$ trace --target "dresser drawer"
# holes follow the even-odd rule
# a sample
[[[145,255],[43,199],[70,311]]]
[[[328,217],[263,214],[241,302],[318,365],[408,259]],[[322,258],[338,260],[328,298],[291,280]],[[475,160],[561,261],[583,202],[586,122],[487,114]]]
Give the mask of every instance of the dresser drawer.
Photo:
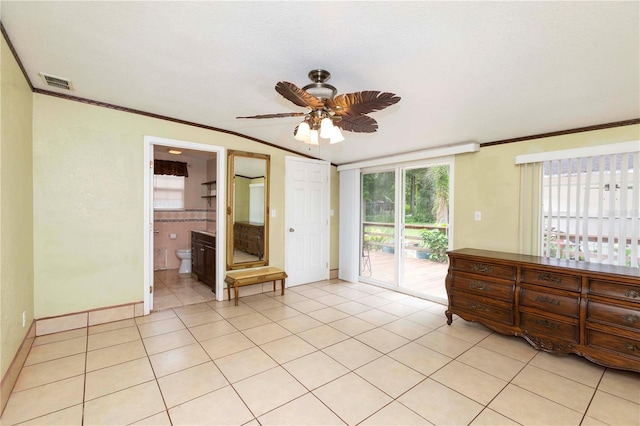
[[[589,293],[591,294],[617,298],[618,299],[633,301],[638,302],[640,309],[640,286],[636,285],[627,284],[596,280],[590,280],[589,285]]]
[[[571,342],[577,343],[579,339],[579,329],[577,324],[571,324],[540,316],[528,313],[521,313],[520,318],[520,328],[526,333],[532,335],[545,335]]]
[[[597,321],[610,323],[640,330],[640,310],[636,309],[632,309],[620,306],[616,306],[604,303],[593,301],[589,301],[587,315],[587,319]]]
[[[475,261],[463,259],[452,259],[452,268],[459,271],[468,272],[480,275],[491,276],[491,277],[500,278],[512,281],[515,281],[516,275],[516,268],[512,266],[499,265],[486,262]]]
[[[521,306],[525,306],[537,309],[545,312],[549,312],[574,318],[577,318],[579,314],[579,297],[562,296],[541,291],[539,291],[527,288],[521,288],[520,293],[519,303]]]
[[[590,346],[601,348],[620,353],[640,359],[640,340],[615,335],[592,329],[587,329],[587,345]]]
[[[542,271],[527,269],[523,269],[521,277],[522,282],[573,291],[580,291],[581,285],[581,278],[577,276],[558,274],[554,272]]]
[[[513,325],[513,310],[512,306],[504,306],[473,298],[456,291],[452,291],[449,298],[450,300],[450,306],[454,312],[457,310],[469,313],[502,324]]]
[[[513,301],[514,290],[515,284],[510,284],[500,283],[486,279],[468,277],[461,274],[454,276],[452,287],[455,289],[472,293],[509,302]]]

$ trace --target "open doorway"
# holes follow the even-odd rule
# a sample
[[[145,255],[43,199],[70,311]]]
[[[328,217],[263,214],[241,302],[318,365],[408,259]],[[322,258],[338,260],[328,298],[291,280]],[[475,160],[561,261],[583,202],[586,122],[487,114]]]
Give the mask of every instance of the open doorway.
[[[145,173],[145,221],[148,225],[149,233],[145,235],[145,314],[154,311],[214,300],[221,299],[221,286],[225,249],[225,240],[216,236],[225,235],[224,226],[225,148],[163,138],[145,137],[145,164],[149,166]],[[192,267],[192,257],[197,257],[199,253],[192,253],[192,231],[209,237],[210,243],[209,248],[214,255],[209,257],[208,271],[212,276],[205,281]]]

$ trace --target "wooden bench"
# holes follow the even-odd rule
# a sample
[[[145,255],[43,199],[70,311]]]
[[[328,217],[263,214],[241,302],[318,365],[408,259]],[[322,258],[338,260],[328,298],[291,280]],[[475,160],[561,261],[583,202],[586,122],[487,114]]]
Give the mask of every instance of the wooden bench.
[[[239,287],[273,281],[273,291],[276,292],[276,281],[281,280],[281,295],[284,295],[285,281],[287,274],[281,269],[273,267],[267,267],[258,269],[240,271],[228,272],[225,279],[227,286],[228,297],[231,301],[231,287],[233,287],[235,292],[235,305],[238,306],[238,299]]]

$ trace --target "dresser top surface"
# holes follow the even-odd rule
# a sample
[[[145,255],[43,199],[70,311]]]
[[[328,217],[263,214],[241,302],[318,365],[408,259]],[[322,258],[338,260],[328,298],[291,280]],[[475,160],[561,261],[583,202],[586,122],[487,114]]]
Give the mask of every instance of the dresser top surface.
[[[480,258],[489,261],[497,261],[514,262],[535,267],[556,268],[574,271],[580,273],[588,273],[614,275],[629,277],[640,279],[640,268],[634,268],[623,266],[603,264],[588,262],[571,260],[567,260],[513,253],[469,248],[465,248],[448,251],[449,256],[461,258],[468,257],[476,259]]]

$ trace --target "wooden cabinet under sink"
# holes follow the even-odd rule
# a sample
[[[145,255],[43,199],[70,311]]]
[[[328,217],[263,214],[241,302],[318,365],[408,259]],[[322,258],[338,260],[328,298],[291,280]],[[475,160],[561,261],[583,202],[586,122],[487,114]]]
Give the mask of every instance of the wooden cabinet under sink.
[[[216,261],[215,236],[206,233],[195,231],[191,231],[191,245],[192,277],[197,279],[210,286],[213,292],[215,292],[215,288],[216,268],[215,270]]]

